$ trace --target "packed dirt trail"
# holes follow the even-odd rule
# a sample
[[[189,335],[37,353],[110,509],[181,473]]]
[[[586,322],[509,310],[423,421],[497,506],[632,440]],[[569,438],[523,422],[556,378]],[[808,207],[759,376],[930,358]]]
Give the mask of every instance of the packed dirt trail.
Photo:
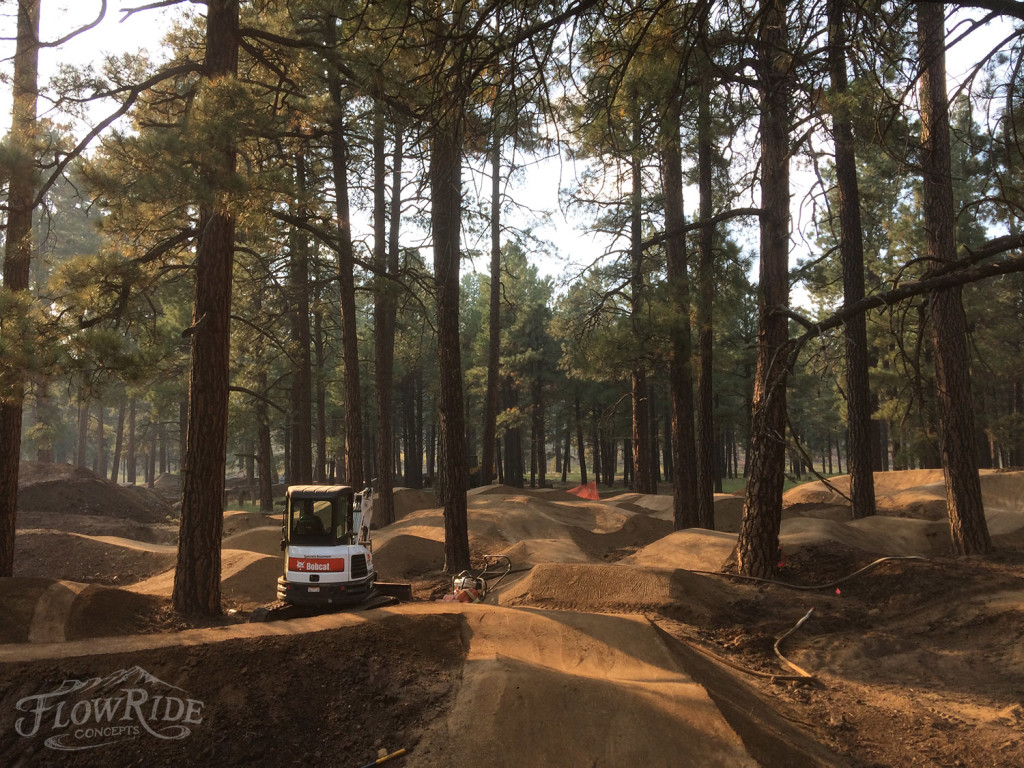
[[[281,566],[279,517],[226,512],[222,580],[225,616],[202,626],[184,622],[169,609],[174,557],[167,506],[138,489],[107,488],[117,515],[103,515],[104,482],[76,470],[52,476],[33,466],[14,579],[0,579],[0,766],[168,766],[186,763],[359,766],[403,748],[395,766],[829,766],[978,765],[1024,766],[1024,658],[1024,472],[987,473],[981,477],[995,552],[990,559],[949,559],[940,472],[880,473],[878,517],[851,521],[842,478],[797,487],[787,494],[781,536],[779,584],[750,583],[731,577],[742,498],[716,496],[716,531],[671,531],[671,497],[623,493],[591,502],[561,491],[487,486],[469,494],[470,550],[509,557],[514,571],[478,605],[438,601],[452,586],[442,571],[444,518],[429,492],[402,490],[395,495],[398,521],[374,534],[374,561],[382,579],[412,581],[413,603],[259,624],[245,621],[257,606],[272,601]],[[59,700],[87,682],[110,707],[126,689],[153,702],[189,699],[200,715],[173,739],[142,734],[82,745],[59,708],[39,709],[33,702]],[[92,705],[66,700],[67,709],[86,722]]]

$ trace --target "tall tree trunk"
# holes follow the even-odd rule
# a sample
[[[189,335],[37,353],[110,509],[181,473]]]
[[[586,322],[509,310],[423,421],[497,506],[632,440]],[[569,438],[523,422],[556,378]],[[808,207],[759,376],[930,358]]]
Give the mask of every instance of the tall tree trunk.
[[[332,69],[328,76],[328,89],[334,112],[330,125],[330,135],[332,170],[336,196],[336,211],[338,230],[338,262],[337,269],[341,307],[341,329],[345,390],[345,477],[349,485],[360,490],[364,487],[362,433],[363,435],[357,326],[356,322],[354,258],[352,239],[348,181],[348,149],[344,121],[344,107],[340,76]],[[335,30],[333,24],[328,24],[329,43],[333,43]]]
[[[632,189],[631,200],[631,243],[630,256],[631,278],[630,316],[637,345],[637,355],[644,346],[642,324],[645,287],[643,267],[642,230],[642,173],[640,149],[640,121],[635,117],[631,165]],[[643,357],[638,357],[631,362],[632,421],[633,489],[636,493],[653,494],[657,491],[651,471],[649,429],[649,409],[647,376]]]
[[[126,418],[126,403],[123,394],[119,403],[118,418],[115,436],[115,446],[112,461],[110,479],[112,483],[117,483],[118,479],[124,440],[124,430]]]
[[[848,89],[846,51],[847,42],[845,14],[846,0],[829,0],[829,60],[832,86],[838,107],[833,112],[833,133],[839,206],[840,236],[840,251],[843,273],[844,303],[850,305],[863,298],[865,293],[864,260],[858,183],[852,124],[844,102]],[[865,314],[858,314],[844,325],[849,458],[853,518],[862,518],[875,514],[875,501],[871,449],[871,399],[868,373],[869,367]]]
[[[230,351],[230,318],[235,221],[223,191],[216,204],[205,203],[200,206],[199,236],[195,264],[195,298],[191,336],[188,427],[182,477],[182,499],[178,552],[172,599],[175,610],[183,614],[213,616],[221,613],[220,598],[221,548],[227,424]],[[211,80],[234,76],[237,70],[238,46],[238,0],[208,0],[205,75]],[[223,190],[236,165],[232,139],[228,136],[218,164],[223,171],[208,173],[211,189]]]
[[[135,486],[137,478],[137,466],[136,419],[137,419],[136,408],[136,399],[133,395],[129,400],[128,427],[128,431],[126,455],[126,482],[130,485]]]
[[[313,481],[319,484],[325,483],[327,479],[327,418],[326,395],[326,368],[325,345],[323,326],[323,312],[318,308],[314,314],[314,333],[313,346],[315,358],[315,389],[314,393],[316,416],[316,426],[314,470]]]
[[[107,475],[107,461],[105,431],[105,408],[101,400],[98,400],[97,407],[96,453],[94,459],[94,472],[99,476],[105,478]]]
[[[480,485],[490,484],[494,476],[493,463],[498,405],[498,394],[500,370],[500,272],[501,254],[500,227],[501,179],[500,172],[501,144],[497,128],[493,131],[491,153],[491,257],[490,264],[487,374]]]
[[[787,317],[776,309],[788,306],[789,204],[789,103],[790,57],[785,55],[787,40],[786,4],[781,0],[762,0],[759,39],[759,67],[761,106],[761,208],[759,316],[756,364],[752,407],[748,483],[738,544],[740,574],[770,579],[776,571],[785,464],[786,400],[788,329]]]
[[[382,525],[390,525],[395,519],[393,494],[394,480],[392,457],[392,397],[396,311],[394,287],[388,275],[394,275],[398,266],[397,241],[400,204],[401,134],[396,132],[395,160],[390,247],[387,233],[386,200],[385,126],[383,110],[379,102],[374,116],[374,137],[373,141],[374,163],[374,264],[378,273],[374,278],[375,316],[374,348],[377,404],[377,499],[375,511]]]
[[[461,160],[463,136],[462,107],[450,104],[444,118],[434,123],[429,168],[436,296],[439,385],[438,412],[440,467],[437,486],[439,502],[444,506],[445,540],[445,572],[456,573],[470,567],[466,495],[468,478],[465,432],[459,323],[461,196]]]
[[[941,452],[953,548],[960,555],[983,554],[991,550],[991,541],[984,513],[977,462],[966,320],[961,299],[961,290],[957,288],[938,291],[931,298],[931,341],[934,349]],[[919,43],[922,72],[920,88],[925,247],[925,258],[939,265],[956,261],[956,221],[953,203],[950,150],[948,104],[946,90],[944,5],[919,2],[917,6]]]
[[[668,282],[673,319],[670,331],[671,355],[669,365],[671,420],[671,441],[674,445],[672,470],[673,486],[673,524],[676,531],[701,525],[697,515],[696,480],[693,470],[697,463],[695,436],[691,360],[690,291],[685,236],[682,232],[685,222],[680,125],[680,96],[672,95],[672,108],[668,110],[662,130],[662,182],[665,210],[665,230],[670,234],[665,243]]]
[[[540,488],[546,487],[547,458],[546,449],[545,422],[545,414],[543,398],[543,381],[540,371],[537,371],[534,384],[533,399],[533,412],[532,416],[533,428],[533,452],[536,462],[538,483]]]
[[[291,403],[290,464],[288,469],[289,483],[302,485],[312,482],[312,372],[310,318],[309,243],[305,232],[296,227],[291,232],[292,247],[289,262],[288,285],[291,314],[292,380],[290,389]],[[298,200],[294,214],[300,220],[308,216],[305,204],[306,177],[305,148],[303,144],[296,153],[295,184]]]
[[[716,483],[720,486],[721,476],[715,450],[713,363],[714,244],[715,226],[711,221],[714,208],[712,179],[713,171],[712,119],[711,112],[712,86],[709,76],[702,79],[704,85],[698,105],[698,174],[699,216],[702,223],[699,231],[697,276],[698,292],[696,313],[697,341],[696,449],[696,516],[701,527],[714,529],[714,495]]]
[[[87,468],[87,454],[88,434],[89,416],[88,403],[84,395],[84,391],[80,389],[77,398],[77,435],[75,459],[76,466],[83,468]]]
[[[580,400],[579,392],[577,391],[574,398],[574,404],[576,435],[576,440],[581,478],[581,484],[585,486],[588,482],[587,467],[585,453],[585,444],[583,434],[583,424],[581,415]]]
[[[3,286],[14,295],[28,291],[32,248],[32,218],[35,205],[36,177],[34,145],[38,95],[39,0],[19,0],[13,86],[12,124],[10,142],[15,164],[10,173],[5,253],[3,267]],[[24,391],[24,374],[18,365],[0,377],[0,464],[0,577],[11,576],[13,572],[15,534]],[[21,317],[16,316],[0,324],[0,333],[9,337],[14,349],[23,348],[17,337],[22,334]]]

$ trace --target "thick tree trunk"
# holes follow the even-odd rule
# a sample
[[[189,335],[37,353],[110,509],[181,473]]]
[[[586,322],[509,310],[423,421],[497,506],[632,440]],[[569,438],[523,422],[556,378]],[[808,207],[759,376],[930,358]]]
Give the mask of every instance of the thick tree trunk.
[[[696,479],[694,472],[697,461],[695,439],[691,359],[690,292],[685,235],[681,233],[669,236],[665,243],[667,266],[667,275],[673,319],[670,331],[671,355],[669,366],[671,417],[671,441],[673,445],[673,521],[675,531],[701,525],[697,515]],[[665,210],[665,228],[668,233],[680,232],[685,223],[681,145],[678,96],[673,98],[675,103],[666,117],[662,132],[662,182]]]
[[[107,474],[107,460],[105,430],[105,408],[102,401],[98,401],[97,406],[96,453],[94,459],[94,471],[98,476],[106,478]]]
[[[358,341],[356,320],[354,258],[352,239],[348,179],[348,149],[343,116],[344,108],[340,77],[333,69],[328,76],[328,90],[335,113],[331,118],[330,133],[332,170],[335,189],[338,236],[337,270],[341,307],[342,354],[345,386],[345,474],[347,483],[358,490],[364,488],[363,464],[364,460]],[[334,27],[328,24],[329,35],[333,38]]]
[[[699,232],[697,277],[698,293],[696,312],[697,334],[696,456],[696,516],[701,527],[714,530],[714,491],[721,483],[721,472],[717,470],[715,443],[713,369],[714,243],[715,227],[711,220],[714,209],[712,179],[713,173],[711,107],[712,92],[710,78],[704,78],[705,87],[698,105],[698,175],[699,217],[703,223]]]
[[[585,453],[585,445],[583,433],[583,424],[581,415],[580,400],[578,390],[574,399],[574,403],[576,434],[576,440],[581,478],[581,484],[585,486],[588,482],[587,467]]]
[[[631,173],[633,189],[631,196],[631,240],[630,259],[631,279],[630,316],[637,343],[637,355],[642,345],[643,306],[645,299],[645,283],[643,269],[642,228],[641,210],[642,198],[642,170],[640,156],[640,126],[638,118],[634,123],[634,147],[631,159]],[[657,491],[651,471],[649,431],[649,407],[647,387],[647,377],[644,360],[639,355],[632,363],[631,377],[632,413],[633,490],[638,493],[653,494]]]
[[[309,245],[306,233],[294,227],[291,234],[292,247],[289,262],[288,287],[291,317],[292,378],[290,390],[291,401],[290,464],[288,470],[289,483],[302,485],[312,482],[312,373],[310,316]],[[300,200],[305,197],[306,173],[304,148],[300,147],[296,154],[295,185]],[[299,203],[293,214],[302,220],[307,214],[304,204]]]
[[[491,158],[492,187],[491,192],[491,259],[490,263],[487,377],[482,445],[481,485],[491,484],[494,476],[493,463],[497,419],[500,366],[500,278],[501,250],[500,205],[501,199],[500,178],[500,156],[501,145],[496,130],[492,139]]]
[[[315,371],[314,397],[315,401],[316,419],[315,451],[313,481],[318,484],[324,484],[327,480],[327,425],[326,380],[327,372],[322,311],[318,308],[314,315],[313,344]]]
[[[33,148],[38,98],[39,0],[19,0],[13,86],[12,126],[10,142],[15,164],[10,176],[3,276],[4,288],[14,294],[28,291],[32,248],[32,220],[36,190],[35,152]],[[25,377],[18,366],[0,375],[0,505],[0,578],[13,574],[14,549]],[[8,337],[15,350],[23,346],[17,337],[22,334],[21,317],[14,317],[0,323],[0,333]]]
[[[748,481],[738,546],[740,574],[770,579],[776,572],[785,467],[787,352],[788,323],[785,315],[775,310],[788,306],[789,204],[789,57],[784,55],[787,42],[786,4],[780,0],[762,0],[759,42],[761,113],[760,127],[762,156],[759,318],[756,365],[752,407]]]
[[[129,401],[127,446],[126,451],[126,482],[130,485],[135,486],[137,478],[137,454],[136,431],[137,409],[134,395]]]
[[[429,165],[436,298],[439,383],[438,413],[440,466],[437,485],[439,502],[444,506],[445,540],[445,572],[454,574],[470,567],[466,495],[468,478],[465,432],[459,321],[461,198],[462,108],[450,105],[447,119],[435,123]]]
[[[392,396],[396,310],[394,287],[387,275],[397,272],[398,264],[397,241],[400,203],[401,143],[400,132],[396,136],[394,171],[394,192],[391,205],[392,217],[392,229],[389,246],[387,235],[385,140],[385,127],[383,111],[378,103],[374,126],[374,265],[378,272],[374,280],[375,309],[374,356],[375,360],[377,423],[377,473],[375,514],[381,525],[389,525],[395,520],[393,492],[394,478],[392,459]]]
[[[843,273],[844,302],[849,305],[863,298],[865,293],[864,266],[860,204],[852,124],[843,101],[848,90],[847,82],[845,0],[829,0],[829,59],[832,87],[840,106],[833,112],[833,133],[839,207],[840,237],[840,251]],[[871,450],[871,398],[868,373],[868,352],[865,314],[858,314],[844,325],[848,435],[852,512],[853,518],[863,518],[875,514],[875,502]]]
[[[984,512],[977,462],[967,329],[960,288],[937,291],[931,298],[931,328],[935,362],[941,456],[944,471],[948,512],[954,550],[960,555],[985,554],[992,548]],[[917,3],[919,46],[922,73],[920,88],[925,247],[926,259],[938,264],[956,261],[956,222],[952,195],[948,105],[946,89],[944,10],[942,4]]]
[[[124,440],[124,432],[126,417],[126,403],[123,394],[119,403],[118,418],[115,436],[115,445],[111,465],[110,481],[114,483],[118,482],[119,473]]]
[[[230,318],[235,220],[223,198],[217,205],[203,204],[200,208],[199,236],[195,266],[195,298],[191,336],[188,425],[182,479],[182,499],[178,553],[172,598],[175,610],[186,615],[220,615],[221,540],[222,536],[230,351]],[[206,55],[206,77],[212,80],[237,73],[238,41],[238,0],[209,0],[207,6]],[[235,151],[229,138],[219,163],[227,174],[234,173]],[[214,173],[209,180],[214,190],[223,189],[227,180]]]

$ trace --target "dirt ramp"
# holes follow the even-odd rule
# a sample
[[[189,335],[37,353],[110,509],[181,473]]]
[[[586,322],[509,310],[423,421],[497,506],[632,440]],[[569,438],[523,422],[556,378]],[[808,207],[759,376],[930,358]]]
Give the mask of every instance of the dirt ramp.
[[[575,542],[562,539],[533,539],[528,541],[521,541],[496,554],[507,556],[517,569],[528,567],[543,563],[584,563],[593,562],[594,558],[585,552]]]
[[[228,536],[223,539],[223,547],[230,549],[244,550],[266,555],[281,557],[281,541],[282,537],[280,525],[265,525]]]
[[[171,514],[171,508],[156,495],[139,488],[124,488],[85,469],[64,464],[41,464],[37,462],[22,462],[19,478],[18,509],[22,512],[53,516],[55,523],[52,527],[62,527],[56,523],[64,514],[96,515],[145,523],[164,523]]]
[[[162,614],[170,613],[170,601],[164,598],[134,593],[127,590],[90,585],[81,591],[71,605],[65,622],[64,639],[69,641],[88,638],[138,634],[149,632],[159,625]]]
[[[471,503],[474,498],[490,495],[521,495],[551,501],[564,501],[575,502],[581,499],[577,496],[558,489],[542,488],[519,488],[498,484],[484,485],[468,491],[467,496]]]
[[[888,556],[939,555],[947,553],[950,547],[948,527],[946,523],[915,519],[876,516],[855,521],[839,522],[833,520],[797,517],[783,520],[779,540],[784,552],[829,541],[841,544],[864,552]]]
[[[118,537],[78,535],[50,530],[24,530],[19,532],[15,540],[15,576],[44,578],[115,585],[131,584],[160,573],[173,566],[175,558],[173,547],[148,544]]]
[[[375,545],[373,555],[374,565],[383,580],[400,579],[420,575],[429,571],[444,569],[444,541],[407,534],[400,534],[390,537],[380,545]]]
[[[222,577],[221,589],[223,599],[234,607],[245,609],[273,602],[276,598],[277,578],[283,574],[283,561],[278,553],[277,557],[249,552],[243,554],[254,556],[241,558],[236,561],[229,561],[227,565],[230,569],[230,574]],[[230,558],[230,550],[224,554]]]
[[[672,521],[674,512],[672,495],[662,495],[631,493],[624,493],[601,500],[605,503],[633,511],[642,512],[662,519]]]
[[[733,768],[756,765],[705,692],[684,673],[654,628],[640,617],[555,614],[474,605],[465,613],[469,646],[460,686],[446,719],[432,725],[406,761],[409,766],[548,766],[729,766]]]
[[[632,555],[619,562],[623,565],[663,568],[682,568],[690,570],[720,571],[735,549],[737,538],[734,533],[696,529],[688,529],[674,532],[644,547]]]
[[[425,509],[437,508],[438,504],[436,497],[432,491],[421,490],[402,487],[397,487],[393,492],[395,519],[399,521],[413,512]]]
[[[600,564],[563,564],[550,563],[536,565],[527,575],[507,588],[499,588],[496,601],[501,605],[606,613],[636,613],[657,612],[694,620],[720,616],[728,608],[731,586],[713,578],[669,568],[647,568]]]
[[[714,503],[715,529],[723,532],[738,533],[741,525],[744,502],[744,497],[728,494],[714,494]]]

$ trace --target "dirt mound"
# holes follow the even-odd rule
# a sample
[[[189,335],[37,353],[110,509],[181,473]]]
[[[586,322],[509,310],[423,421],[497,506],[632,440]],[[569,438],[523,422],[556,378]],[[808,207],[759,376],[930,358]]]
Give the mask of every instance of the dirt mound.
[[[579,501],[579,497],[560,489],[544,488],[531,488],[527,487],[519,488],[498,484],[492,484],[475,488],[468,490],[467,496],[471,503],[475,497],[491,495],[522,496],[527,496],[550,501],[565,501],[574,502]]]
[[[601,500],[606,503],[636,512],[645,512],[664,520],[672,521],[674,512],[673,499],[672,495],[661,495],[630,493],[623,493]]]
[[[537,564],[526,576],[507,587],[499,586],[497,602],[501,605],[603,613],[634,613],[657,612],[688,619],[706,621],[713,617],[720,617],[727,608],[731,589],[727,583],[679,569],[646,568],[599,564],[547,564]]]
[[[15,577],[0,578],[0,604],[3,608],[3,619],[0,623],[0,644],[9,643],[28,643],[33,616],[38,602],[55,581],[51,579],[13,576]]]
[[[395,519],[399,520],[418,510],[436,508],[438,504],[435,494],[430,491],[399,487],[394,489],[394,499]]]
[[[172,547],[131,542],[104,537],[85,536],[46,530],[21,530],[15,538],[14,576],[86,582],[109,585],[121,585],[130,584],[163,572],[174,565],[175,557]]]
[[[20,513],[49,516],[50,523],[44,527],[63,528],[59,521],[67,514],[103,516],[149,524],[166,522],[171,515],[171,508],[157,496],[142,488],[128,488],[119,486],[85,469],[69,465],[22,462],[19,478],[18,507]]]
[[[385,542],[374,548],[373,560],[382,580],[398,580],[420,575],[430,571],[440,571],[444,566],[444,546],[443,541],[405,534],[400,534],[389,538]]]
[[[147,633],[159,628],[164,628],[171,611],[169,599],[90,584],[82,590],[72,604],[65,625],[65,640],[69,640]]]
[[[381,748],[387,753],[404,747],[415,752],[427,724],[440,720],[450,708],[450,695],[459,676],[463,657],[462,620],[457,614],[387,619],[317,632],[168,647],[111,655],[85,655],[73,659],[0,665],[4,735],[0,740],[0,764],[10,766],[74,765],[83,768],[142,765],[158,768],[213,763],[224,768],[297,765],[352,766],[374,762]],[[129,672],[140,672],[141,687],[176,686],[174,694],[199,702],[201,723],[188,728],[180,739],[157,738],[145,735],[75,752],[58,752],[45,747],[52,723],[31,739],[14,734],[15,703],[23,698],[59,690],[65,680],[121,679]]]
[[[224,538],[222,546],[227,549],[243,550],[271,556],[281,557],[281,525],[270,525],[248,529]]]
[[[714,494],[715,529],[719,531],[739,533],[744,502],[744,497],[728,494]]]
[[[798,517],[783,520],[779,535],[780,544],[784,552],[808,545],[816,545],[826,541],[836,542],[863,552],[888,556],[937,555],[949,553],[950,543],[948,524],[924,520],[876,516],[856,521],[838,522],[833,520]]]
[[[261,555],[249,552],[242,553],[245,557],[238,557],[230,549],[226,554],[227,566],[224,570],[229,574],[222,576],[221,588],[222,597],[226,604],[240,610],[250,610],[254,607],[274,602],[277,598],[277,580],[283,573],[283,561],[279,554],[275,556]]]
[[[720,571],[735,549],[737,538],[734,533],[696,529],[688,529],[674,532],[644,547],[632,555],[621,560],[619,564],[663,568],[681,568],[698,571]]]

